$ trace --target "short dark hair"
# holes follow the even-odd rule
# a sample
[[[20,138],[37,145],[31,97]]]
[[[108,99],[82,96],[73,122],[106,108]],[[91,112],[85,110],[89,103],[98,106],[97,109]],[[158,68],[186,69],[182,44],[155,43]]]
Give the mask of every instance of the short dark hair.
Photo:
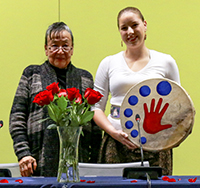
[[[144,22],[144,17],[139,9],[135,7],[127,7],[123,9],[118,13],[117,20],[117,25],[119,29],[119,19],[124,12],[130,12],[137,13],[140,17],[143,22]]]
[[[48,28],[45,35],[45,45],[47,45],[47,40],[48,36],[49,36],[51,40],[51,34],[54,33],[58,33],[64,30],[68,31],[70,33],[72,41],[72,47],[74,44],[74,39],[71,29],[63,22],[56,22],[54,23],[48,27]]]

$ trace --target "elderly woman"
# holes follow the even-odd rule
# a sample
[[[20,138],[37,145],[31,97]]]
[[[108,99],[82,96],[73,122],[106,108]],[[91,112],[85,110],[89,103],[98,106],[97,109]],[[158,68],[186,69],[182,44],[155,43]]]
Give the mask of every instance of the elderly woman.
[[[14,100],[10,116],[10,131],[14,144],[14,149],[19,162],[20,170],[22,176],[57,176],[57,172],[59,157],[59,139],[56,130],[50,130],[46,129],[49,124],[51,124],[50,120],[42,122],[38,120],[45,119],[48,115],[47,108],[41,108],[32,102],[36,94],[43,90],[45,90],[47,86],[54,82],[59,82],[59,86],[64,89],[74,87],[79,88],[81,95],[85,90],[87,88],[93,88],[93,77],[88,71],[76,68],[71,62],[71,58],[73,54],[74,46],[74,40],[73,35],[69,27],[64,22],[56,22],[49,26],[46,32],[45,41],[45,51],[48,58],[42,65],[30,65],[24,70],[19,83]],[[92,131],[96,126],[92,124],[83,127],[84,137],[80,137],[80,146],[79,157],[81,162],[96,162],[97,153],[93,153],[98,150],[98,134],[101,139],[101,134],[100,129],[95,129],[96,131],[92,135]],[[96,136],[94,141],[91,135]]]

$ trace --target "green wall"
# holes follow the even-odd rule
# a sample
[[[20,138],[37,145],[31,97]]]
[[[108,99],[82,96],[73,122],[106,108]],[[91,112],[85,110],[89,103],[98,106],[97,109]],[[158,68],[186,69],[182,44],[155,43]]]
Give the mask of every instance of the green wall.
[[[136,6],[142,11],[148,24],[147,39],[146,44],[149,48],[170,54],[176,59],[180,71],[181,81],[182,85],[190,95],[194,103],[196,111],[195,123],[192,134],[178,147],[174,149],[174,175],[200,175],[199,150],[200,137],[199,134],[200,129],[198,126],[200,119],[198,115],[200,104],[198,98],[200,91],[198,80],[198,73],[200,73],[200,66],[198,62],[200,60],[199,45],[200,37],[199,33],[200,1],[196,0],[97,0],[60,0],[61,10],[61,20],[67,23],[72,30],[75,37],[75,44],[74,55],[72,59],[74,65],[89,70],[95,76],[97,68],[101,60],[108,55],[116,53],[124,49],[121,45],[121,40],[117,29],[116,22],[117,13],[123,8],[127,6]],[[46,58],[44,51],[44,35],[47,28],[50,24],[58,20],[58,0],[0,0],[0,79],[1,96],[0,99],[0,119],[4,120],[4,126],[0,131],[0,150],[1,154],[0,159],[0,163],[12,163],[17,161],[13,151],[12,144],[8,129],[9,125],[9,115],[14,95],[21,75],[24,68],[31,64],[42,64]]]

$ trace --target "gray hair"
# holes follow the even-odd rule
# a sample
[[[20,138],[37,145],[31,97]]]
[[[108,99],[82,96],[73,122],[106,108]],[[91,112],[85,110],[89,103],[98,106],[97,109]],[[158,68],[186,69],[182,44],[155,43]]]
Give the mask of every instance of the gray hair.
[[[64,30],[68,31],[70,33],[72,41],[72,47],[74,44],[74,39],[71,29],[63,22],[56,22],[54,23],[48,27],[48,28],[45,35],[45,45],[47,45],[47,40],[48,36],[49,36],[51,40],[51,34],[53,33],[55,33],[53,34],[58,33]]]

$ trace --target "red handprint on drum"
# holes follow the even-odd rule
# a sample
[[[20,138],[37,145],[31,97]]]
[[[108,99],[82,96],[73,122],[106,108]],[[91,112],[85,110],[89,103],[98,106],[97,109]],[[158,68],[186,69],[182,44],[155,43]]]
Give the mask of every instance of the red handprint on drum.
[[[145,102],[144,105],[144,111],[145,115],[143,124],[143,128],[146,132],[150,134],[154,134],[166,129],[171,128],[172,126],[171,124],[161,125],[161,120],[169,105],[169,103],[166,103],[160,113],[159,112],[163,99],[161,98],[160,98],[156,107],[155,111],[154,112],[155,103],[155,99],[152,99],[150,108],[150,112],[148,112],[147,104]]]

